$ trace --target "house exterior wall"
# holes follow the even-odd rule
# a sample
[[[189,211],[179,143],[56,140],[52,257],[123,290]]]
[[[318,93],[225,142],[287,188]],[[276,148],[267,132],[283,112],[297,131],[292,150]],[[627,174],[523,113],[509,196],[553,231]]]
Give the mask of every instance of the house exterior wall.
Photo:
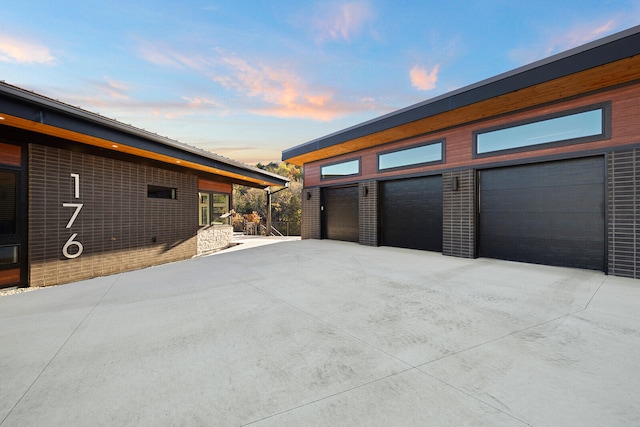
[[[607,225],[608,241],[608,272],[614,275],[626,277],[640,278],[640,209],[640,148],[611,153],[608,157],[608,195],[607,199],[608,221]]]
[[[469,258],[477,257],[478,186],[477,177],[479,170],[496,167],[601,155],[607,158],[606,243],[606,273],[622,276],[640,278],[640,234],[636,233],[636,225],[640,220],[640,201],[637,188],[640,177],[640,123],[637,119],[640,108],[640,82],[630,84],[516,112],[469,123],[447,129],[306,164],[303,195],[310,191],[318,195],[323,187],[358,183],[360,187],[360,244],[375,245],[379,234],[378,226],[377,187],[382,180],[431,175],[435,173],[443,173],[443,254]],[[610,103],[610,136],[596,141],[540,147],[488,156],[473,156],[473,132],[490,127],[506,125],[601,103]],[[418,143],[440,140],[445,139],[445,155],[442,163],[380,172],[377,167],[377,155],[382,152],[413,146]],[[321,166],[356,158],[361,158],[360,175],[322,180],[320,174]],[[303,238],[321,235],[321,204],[307,204],[303,211],[303,223],[307,225]],[[362,190],[364,186],[374,189],[376,196],[365,201]],[[452,190],[451,181],[457,177],[458,189]]]
[[[29,256],[30,286],[44,286],[64,283],[146,267],[153,265],[189,258],[197,254],[197,177],[179,172],[36,144],[29,144]],[[148,198],[147,184],[175,188],[177,192],[177,199]],[[82,245],[82,252],[77,257],[79,246],[75,241]],[[77,210],[75,221],[70,220]]]
[[[472,169],[459,171],[445,172],[443,176],[443,254],[466,258],[475,258],[476,254],[476,172]],[[457,180],[457,189],[452,188],[452,180]]]
[[[603,150],[611,151],[616,148],[640,143],[640,124],[637,119],[637,113],[640,109],[640,83],[633,84],[585,96],[521,111],[419,136],[319,161],[305,164],[304,186],[308,187],[328,185],[320,177],[320,167],[326,164],[333,163],[357,157],[361,157],[361,172],[359,176],[339,179],[331,178],[331,185],[361,181],[369,179],[385,179],[413,174],[425,174],[444,170],[474,168],[500,163],[517,163],[536,158],[548,158],[556,156],[570,156],[575,153]],[[594,104],[611,101],[611,123],[612,133],[611,138],[592,142],[537,149],[533,147],[527,151],[477,158],[473,158],[473,131],[489,127],[498,126]],[[377,154],[384,151],[411,146],[417,143],[437,140],[445,138],[445,162],[441,164],[383,172],[377,171]]]
[[[199,228],[197,232],[197,255],[205,255],[229,247],[233,237],[233,226],[229,225],[212,225]]]
[[[368,180],[359,183],[359,243],[368,246],[378,246],[378,183],[374,180]]]
[[[321,239],[321,193],[320,188],[319,187],[306,189],[302,192],[301,203],[302,212],[301,229],[301,237],[304,239]]]

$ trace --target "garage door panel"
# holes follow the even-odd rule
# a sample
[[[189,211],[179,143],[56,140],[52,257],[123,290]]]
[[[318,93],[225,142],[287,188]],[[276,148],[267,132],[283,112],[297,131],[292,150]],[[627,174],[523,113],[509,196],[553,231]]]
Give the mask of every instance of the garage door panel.
[[[602,241],[605,235],[596,235],[590,225],[593,220],[593,215],[589,213],[545,213],[513,215],[512,213],[498,213],[489,215],[481,215],[481,219],[483,231],[495,236],[507,238],[514,235],[514,229],[520,230],[515,236],[521,237],[553,236],[557,239],[564,240],[570,239],[577,240],[590,240],[595,239]]]
[[[433,176],[381,182],[381,244],[389,246],[436,251],[442,251],[442,176]]]
[[[323,237],[328,239],[358,242],[359,238],[358,231],[358,187],[352,186],[353,187],[331,188],[325,188],[323,191],[323,201],[324,229]]]
[[[604,270],[605,225],[604,206],[604,159],[599,157],[481,171],[480,176],[479,256],[526,262]]]
[[[593,213],[602,212],[604,200],[594,205],[592,198],[593,192],[602,192],[602,184],[597,185],[583,185],[572,187],[540,187],[524,189],[513,189],[498,191],[487,191],[482,193],[482,200],[483,204],[482,211],[486,213],[493,212],[551,212],[556,213],[573,212],[577,213],[582,212]],[[571,204],[557,203],[558,199],[572,200]],[[555,195],[550,198],[550,194]]]
[[[585,169],[592,167],[599,169],[600,167],[601,159],[594,158],[592,159],[582,159],[567,161],[576,163],[570,164],[566,162],[516,166],[502,169],[496,169],[491,171],[492,173],[482,177],[483,180],[488,187],[496,190],[519,189],[546,187],[565,187],[567,182],[574,186],[585,185],[599,185],[604,184],[604,175],[585,174]],[[558,175],[564,177],[562,181],[557,179]],[[581,165],[580,162],[586,162]]]

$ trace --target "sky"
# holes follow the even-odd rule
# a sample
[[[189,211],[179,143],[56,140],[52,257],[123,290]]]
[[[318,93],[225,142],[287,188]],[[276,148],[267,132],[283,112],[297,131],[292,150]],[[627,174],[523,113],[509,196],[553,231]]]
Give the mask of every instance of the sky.
[[[408,0],[269,0],[179,0],[109,0],[24,0],[7,2],[0,13],[0,80],[117,120],[249,164],[279,162],[283,150],[326,135],[640,24],[640,0],[452,0],[446,1]]]

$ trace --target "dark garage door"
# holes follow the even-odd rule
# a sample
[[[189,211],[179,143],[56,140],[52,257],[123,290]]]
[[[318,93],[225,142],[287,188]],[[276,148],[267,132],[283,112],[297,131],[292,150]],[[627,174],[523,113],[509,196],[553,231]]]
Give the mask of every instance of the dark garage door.
[[[604,194],[605,182],[603,157],[590,158],[502,168],[480,172],[479,256],[543,264],[599,270],[604,271]]]
[[[380,213],[381,229],[381,245],[390,246],[435,251],[442,251],[442,176],[433,176],[381,182],[381,209]]]
[[[358,186],[350,186],[352,187],[330,188],[323,189],[323,238],[336,240],[359,242],[358,230],[358,224],[359,220],[358,213]]]

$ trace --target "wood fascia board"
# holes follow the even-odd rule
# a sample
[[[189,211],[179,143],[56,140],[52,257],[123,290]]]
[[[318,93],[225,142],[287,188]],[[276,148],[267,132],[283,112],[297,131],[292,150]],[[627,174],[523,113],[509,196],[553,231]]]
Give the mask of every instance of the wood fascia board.
[[[234,180],[236,184],[263,187],[268,185],[279,186],[282,183],[266,179],[262,180],[228,171],[219,168],[215,168],[176,157],[161,154],[122,144],[117,141],[112,141],[88,135],[46,124],[44,124],[3,113],[0,113],[4,120],[0,120],[0,125],[10,126],[33,132],[47,135],[97,147],[105,149],[124,153],[161,162],[201,171],[230,178]]]
[[[512,92],[472,104],[454,109],[388,129],[285,159],[287,162],[301,166],[308,163],[350,153],[356,151],[450,128],[533,107],[591,93],[611,87],[639,80],[640,54],[628,58]]]

